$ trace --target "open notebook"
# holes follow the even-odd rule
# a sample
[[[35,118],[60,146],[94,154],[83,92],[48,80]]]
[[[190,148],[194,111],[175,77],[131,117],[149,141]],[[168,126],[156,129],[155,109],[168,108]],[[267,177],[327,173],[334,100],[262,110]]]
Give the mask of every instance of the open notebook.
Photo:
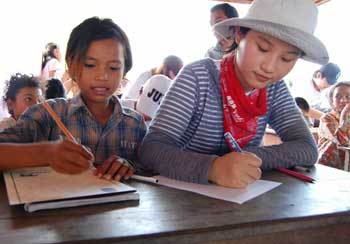
[[[25,211],[31,212],[42,209],[50,209],[70,207],[86,205],[139,199],[139,195],[134,188],[119,182],[112,182],[98,178],[89,170],[81,174],[75,175],[68,175],[57,173],[49,167],[35,167],[31,168],[19,169],[5,172],[4,176],[10,205],[24,204]]]

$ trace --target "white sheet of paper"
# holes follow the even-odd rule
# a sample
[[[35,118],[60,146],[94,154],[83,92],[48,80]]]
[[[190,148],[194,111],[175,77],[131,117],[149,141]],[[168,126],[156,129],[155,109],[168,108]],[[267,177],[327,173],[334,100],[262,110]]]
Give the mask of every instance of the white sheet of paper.
[[[241,204],[266,192],[271,190],[276,187],[282,183],[276,182],[263,180],[259,180],[249,185],[244,189],[237,189],[229,188],[211,184],[209,185],[191,183],[170,179],[166,177],[160,176],[154,176],[154,178],[158,179],[158,184],[177,189],[194,192],[203,195],[218,199],[224,200]]]

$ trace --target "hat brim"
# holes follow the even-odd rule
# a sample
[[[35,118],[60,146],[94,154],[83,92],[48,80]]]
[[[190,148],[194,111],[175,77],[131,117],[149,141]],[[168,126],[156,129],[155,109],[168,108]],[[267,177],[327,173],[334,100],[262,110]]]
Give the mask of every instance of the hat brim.
[[[314,36],[310,34],[300,30],[282,25],[278,24],[255,19],[243,18],[232,18],[223,21],[217,24],[213,27],[215,31],[224,36],[232,35],[232,31],[229,27],[238,26],[249,28],[259,32],[265,33],[270,35],[285,42],[294,46],[300,49],[304,54],[301,58],[313,62],[320,64],[326,64],[329,60],[329,56],[326,48],[323,43]]]

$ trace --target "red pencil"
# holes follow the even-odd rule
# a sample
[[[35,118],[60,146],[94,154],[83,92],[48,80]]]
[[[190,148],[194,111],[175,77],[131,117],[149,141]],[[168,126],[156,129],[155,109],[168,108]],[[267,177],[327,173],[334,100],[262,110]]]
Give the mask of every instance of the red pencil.
[[[278,167],[277,170],[278,171],[285,174],[292,176],[306,182],[312,183],[316,180],[308,176],[298,172],[281,167]]]

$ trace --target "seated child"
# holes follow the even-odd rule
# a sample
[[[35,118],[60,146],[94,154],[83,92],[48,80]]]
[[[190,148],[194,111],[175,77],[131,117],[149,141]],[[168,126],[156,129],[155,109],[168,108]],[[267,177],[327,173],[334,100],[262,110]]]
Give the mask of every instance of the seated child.
[[[94,17],[85,20],[73,29],[69,38],[66,50],[66,61],[70,77],[76,82],[80,89],[81,93],[71,99],[59,98],[47,100],[48,103],[74,137],[81,141],[81,145],[68,140],[60,139],[62,132],[42,104],[35,105],[24,113],[20,118],[15,127],[0,133],[0,142],[7,142],[0,145],[0,169],[30,166],[50,165],[56,171],[70,174],[79,173],[90,168],[92,163],[99,165],[98,170],[94,172],[100,177],[118,180],[122,178],[127,179],[132,175],[134,170],[127,160],[136,160],[137,150],[146,131],[146,125],[141,115],[133,111],[122,107],[117,99],[113,94],[118,87],[121,80],[132,67],[132,57],[128,39],[124,31],[111,20]]]
[[[8,111],[11,117],[3,119],[0,123],[0,132],[8,128],[13,127],[21,114],[29,107],[33,105],[38,103],[42,95],[42,92],[40,88],[40,84],[38,78],[31,75],[17,73],[12,75],[8,81],[7,80],[4,92],[3,101],[7,104]]]
[[[299,109],[303,115],[306,123],[309,127],[311,127],[313,126],[311,121],[308,115],[309,111],[310,111],[310,107],[308,103],[304,98],[300,97],[295,97],[295,101]]]
[[[63,84],[59,79],[53,78],[48,80],[47,80],[45,92],[45,99],[50,99],[62,97],[65,97],[65,90]]]
[[[319,149],[319,156],[318,163],[332,167],[349,171],[349,166],[344,165],[345,155],[345,151],[337,149],[337,146],[349,146],[350,132],[350,82],[346,81],[347,82],[338,82],[332,87],[329,93],[329,98],[332,109],[331,111],[323,116],[320,121],[318,151]]]

